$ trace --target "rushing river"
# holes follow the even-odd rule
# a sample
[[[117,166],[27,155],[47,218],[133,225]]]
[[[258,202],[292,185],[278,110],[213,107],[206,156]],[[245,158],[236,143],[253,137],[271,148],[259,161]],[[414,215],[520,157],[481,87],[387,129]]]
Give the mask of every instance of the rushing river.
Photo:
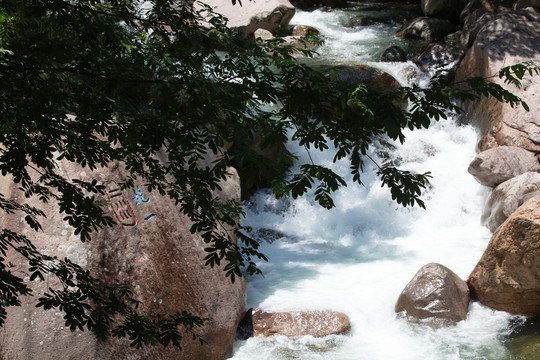
[[[414,326],[396,317],[394,307],[399,294],[421,266],[431,262],[442,263],[465,280],[480,258],[492,234],[480,224],[481,210],[488,192],[467,173],[467,166],[475,155],[476,133],[472,127],[459,125],[454,119],[434,124],[429,130],[420,130],[408,133],[406,143],[390,151],[390,157],[399,163],[400,168],[419,172],[432,171],[432,186],[424,197],[427,209],[403,208],[392,201],[388,189],[382,188],[375,174],[375,165],[368,164],[363,177],[364,187],[351,183],[333,196],[337,207],[329,212],[317,205],[309,195],[296,200],[276,200],[269,191],[259,191],[246,205],[247,216],[244,223],[253,227],[263,243],[262,252],[268,255],[271,261],[260,265],[265,277],[247,278],[247,305],[270,311],[286,311],[327,309],[345,312],[353,325],[349,335],[320,338],[304,337],[293,339],[283,337],[255,338],[237,341],[233,360],[287,359],[390,360],[510,359],[510,355],[505,345],[505,339],[523,319],[484,307],[475,301],[471,303],[468,318],[455,326],[435,330],[424,326]],[[325,63],[366,63],[391,73],[403,84],[408,83],[403,74],[411,71],[412,63],[376,63],[383,50],[390,45],[407,45],[392,37],[398,27],[393,24],[346,28],[343,24],[362,13],[341,11],[325,12],[317,10],[313,12],[297,12],[291,23],[311,25],[319,29],[327,42],[320,52]],[[311,152],[312,159],[345,175],[348,167],[345,163],[332,164],[333,153]],[[301,157],[300,163],[308,161],[308,153],[292,142],[288,148]],[[416,69],[415,82],[427,77]],[[382,162],[379,152],[374,151],[372,156]]]

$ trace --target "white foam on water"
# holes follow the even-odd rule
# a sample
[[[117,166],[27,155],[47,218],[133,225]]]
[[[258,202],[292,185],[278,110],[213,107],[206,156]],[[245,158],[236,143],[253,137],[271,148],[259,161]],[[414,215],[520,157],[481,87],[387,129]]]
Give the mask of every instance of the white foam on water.
[[[477,134],[472,127],[459,125],[456,119],[450,119],[435,123],[429,129],[407,132],[407,140],[394,151],[389,150],[401,169],[417,172],[430,171],[433,177],[430,189],[423,194],[427,209],[403,207],[393,202],[387,188],[382,188],[375,174],[378,167],[366,159],[366,170],[362,176],[363,186],[349,182],[347,186],[334,194],[335,208],[326,210],[317,205],[311,193],[295,200],[287,199],[277,200],[266,189],[255,194],[245,206],[247,215],[242,223],[253,227],[256,235],[261,228],[278,231],[272,241],[262,241],[261,251],[269,256],[270,262],[259,264],[265,276],[247,278],[247,307],[260,307],[266,311],[287,311],[329,309],[343,312],[349,316],[352,326],[351,334],[342,336],[287,338],[283,337],[259,338],[237,341],[233,360],[267,359],[388,360],[482,360],[501,360],[509,357],[502,338],[511,331],[510,323],[513,318],[507,313],[491,310],[475,302],[471,303],[468,318],[454,326],[435,329],[421,325],[412,325],[396,316],[394,309],[397,298],[406,285],[423,265],[434,262],[447,266],[465,280],[480,258],[491,235],[480,223],[481,211],[489,190],[477,183],[467,171],[467,166],[474,157]],[[345,162],[332,163],[333,152],[311,151],[310,155],[316,163],[330,167],[337,173],[345,175],[349,166]],[[339,16],[316,11],[294,21],[326,29],[329,16]],[[300,156],[299,164],[310,161],[306,150],[291,143],[288,148]],[[403,64],[383,64],[386,71],[398,73]]]

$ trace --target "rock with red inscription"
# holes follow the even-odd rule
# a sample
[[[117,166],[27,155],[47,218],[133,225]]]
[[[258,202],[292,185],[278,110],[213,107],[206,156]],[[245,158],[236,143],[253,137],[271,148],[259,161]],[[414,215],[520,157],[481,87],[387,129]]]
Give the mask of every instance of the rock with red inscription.
[[[120,359],[141,360],[222,359],[231,353],[237,326],[245,311],[245,281],[239,278],[233,285],[229,278],[225,278],[222,267],[211,268],[204,265],[205,244],[199,235],[190,233],[191,221],[181,213],[173,201],[147,189],[142,183],[135,184],[134,188],[123,190],[117,185],[124,180],[125,172],[117,165],[92,171],[62,160],[58,165],[58,170],[67,179],[88,181],[94,179],[107,186],[107,196],[102,196],[103,207],[117,220],[117,225],[94,232],[90,241],[83,244],[53,202],[45,204],[34,198],[28,202],[44,211],[48,218],[42,219],[43,231],[35,232],[28,229],[24,220],[17,216],[3,216],[0,220],[2,228],[26,234],[43,253],[69,259],[89,270],[103,280],[110,281],[117,279],[129,285],[142,306],[141,311],[151,311],[167,314],[185,311],[210,320],[197,331],[207,343],[202,345],[188,336],[181,340],[182,351],[172,347],[152,346],[142,349],[130,348],[128,339],[99,341],[89,332],[72,332],[64,325],[63,313],[35,307],[38,297],[45,292],[48,282],[55,286],[53,276],[43,281],[25,279],[35,296],[21,297],[21,307],[9,307],[6,323],[0,330],[0,348],[4,359],[17,360],[37,359],[42,360],[82,359],[89,360],[116,360]],[[239,199],[240,193],[239,179],[232,167],[229,178],[222,185],[221,199]],[[17,186],[9,177],[1,177],[0,182],[0,193],[8,199],[20,201],[24,199]],[[27,262],[10,253],[7,260],[14,264],[18,277],[27,277]]]

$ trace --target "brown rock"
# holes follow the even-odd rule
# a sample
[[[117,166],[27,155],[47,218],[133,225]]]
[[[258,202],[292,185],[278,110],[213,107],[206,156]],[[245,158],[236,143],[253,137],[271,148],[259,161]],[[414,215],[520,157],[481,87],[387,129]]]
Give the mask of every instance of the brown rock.
[[[481,221],[485,225],[493,232],[520,206],[526,201],[540,192],[540,173],[534,172],[527,172],[504,182],[497,186],[492,192],[484,208]]]
[[[495,309],[530,316],[540,316],[540,195],[537,195],[518,208],[497,230],[493,235],[481,259],[470,275],[468,282],[478,299],[485,305]]]
[[[540,163],[533,153],[518,147],[510,146],[502,146],[484,151],[477,155],[470,164],[467,171],[481,184],[490,187],[494,187],[516,176],[529,172],[540,172]]]
[[[322,337],[330,335],[336,335],[348,333],[350,330],[350,323],[348,317],[342,313],[328,310],[310,311],[284,312],[277,312],[273,313],[264,311],[259,308],[252,308],[247,311],[239,330],[240,335],[245,338],[256,336],[268,337],[275,335],[282,335],[290,337],[296,337],[310,335],[314,337]]]
[[[319,31],[315,28],[310,26],[304,25],[297,25],[293,27],[291,34],[291,36],[303,36],[314,35],[319,34]]]
[[[233,285],[219,266],[212,269],[204,265],[204,243],[198,235],[190,233],[191,221],[179,212],[173,201],[154,192],[149,193],[142,183],[139,188],[124,191],[125,198],[133,211],[133,216],[110,228],[103,229],[94,234],[91,241],[83,244],[65,221],[55,205],[41,203],[33,198],[29,202],[45,211],[48,218],[42,221],[43,231],[38,234],[28,230],[23,220],[13,216],[6,216],[1,219],[1,226],[19,232],[27,232],[34,243],[42,252],[62,258],[67,257],[105,280],[118,279],[131,285],[137,299],[143,302],[143,311],[151,310],[167,314],[185,310],[210,320],[197,331],[209,344],[202,345],[187,336],[182,340],[183,352],[171,347],[150,347],[138,350],[129,347],[129,340],[111,339],[105,342],[98,342],[91,333],[71,332],[65,328],[62,313],[35,308],[36,298],[46,290],[46,283],[38,281],[28,282],[36,296],[21,298],[22,306],[9,308],[7,322],[0,331],[0,348],[4,357],[11,360],[41,359],[45,360],[82,359],[88,360],[147,359],[222,359],[231,352],[237,325],[244,314],[245,282],[239,278]],[[109,191],[115,195],[113,181],[121,181],[124,173],[117,165],[112,164],[109,168],[90,171],[66,162],[60,162],[59,169],[67,179],[97,180],[107,185]],[[239,178],[231,167],[229,179],[223,184],[222,198],[239,198]],[[20,192],[8,177],[0,179],[0,192],[8,198],[22,200]],[[10,255],[8,260],[16,265],[19,276],[25,277],[26,265],[22,259]],[[140,196],[138,206],[136,202],[136,194]],[[135,192],[140,189],[142,196]]]
[[[502,67],[526,61],[540,61],[540,15],[532,7],[516,11],[497,14],[495,20],[482,27],[478,34],[474,43],[465,56],[456,72],[456,82],[471,76],[491,77],[497,74]],[[522,147],[534,153],[540,153],[540,123],[537,115],[540,110],[540,76],[531,77],[525,76],[522,87],[518,90],[515,86],[505,85],[497,76],[491,80],[500,84],[525,101],[531,107],[529,112],[520,107],[514,108],[507,104],[503,104],[492,98],[482,98],[478,101],[461,104],[468,120],[480,129],[482,138],[479,143],[480,150],[484,150],[502,145]]]
[[[422,267],[404,289],[397,301],[395,308],[396,312],[405,314],[408,320],[415,322],[419,322],[433,326],[448,325],[454,324],[467,318],[469,299],[469,290],[466,283],[453,272],[442,265],[434,263],[430,263]]]

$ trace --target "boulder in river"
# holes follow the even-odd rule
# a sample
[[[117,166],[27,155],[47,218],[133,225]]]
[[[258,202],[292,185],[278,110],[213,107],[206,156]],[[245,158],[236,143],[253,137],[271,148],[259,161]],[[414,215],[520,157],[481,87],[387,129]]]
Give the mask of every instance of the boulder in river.
[[[413,20],[406,25],[396,33],[396,36],[404,39],[432,41],[442,40],[446,35],[456,31],[458,29],[456,25],[445,19],[439,19],[427,17],[421,17]]]
[[[429,263],[420,269],[406,286],[399,297],[394,310],[398,313],[403,313],[409,321],[417,322],[436,327],[443,325],[452,325],[467,318],[469,299],[469,290],[466,283],[456,274],[445,266],[435,263]]]
[[[451,70],[457,68],[459,61],[463,56],[465,52],[462,48],[449,45],[446,43],[432,43],[427,46],[416,59],[415,62],[422,70],[427,71],[434,68],[444,68],[447,70]]]
[[[495,309],[534,317],[540,315],[540,195],[537,195],[521,206],[499,227],[493,235],[482,257],[469,277],[468,282],[477,298],[485,305]]]
[[[502,183],[495,188],[490,195],[484,209],[482,216],[482,223],[488,227],[493,232],[520,206],[527,200],[540,193],[540,173],[536,172],[528,172],[515,177]]]
[[[391,46],[385,50],[381,56],[381,61],[384,62],[405,62],[407,59],[407,55],[405,51],[401,48],[398,46]]]
[[[422,0],[421,3],[422,10],[425,15],[430,17],[443,18],[456,21],[459,19],[459,16],[467,3],[467,0]]]
[[[355,86],[360,84],[364,84],[369,87],[378,88],[384,91],[389,91],[397,89],[400,85],[398,81],[391,75],[379,69],[366,65],[338,65],[336,66],[328,67],[321,69],[323,73],[329,74],[334,73],[334,80],[339,83]]]
[[[290,337],[296,337],[309,335],[315,337],[322,337],[330,335],[339,335],[348,333],[350,330],[350,324],[349,319],[346,314],[339,312],[327,310],[300,311],[288,312],[266,312],[258,308],[253,308],[248,310],[238,329],[238,335],[243,338],[248,338],[254,336],[268,337],[275,335],[282,335]]]
[[[500,146],[495,148],[489,149],[478,154],[469,165],[468,172],[481,184],[485,186],[494,187],[516,176],[529,172],[540,172],[540,163],[534,154],[524,149],[513,146]]]

